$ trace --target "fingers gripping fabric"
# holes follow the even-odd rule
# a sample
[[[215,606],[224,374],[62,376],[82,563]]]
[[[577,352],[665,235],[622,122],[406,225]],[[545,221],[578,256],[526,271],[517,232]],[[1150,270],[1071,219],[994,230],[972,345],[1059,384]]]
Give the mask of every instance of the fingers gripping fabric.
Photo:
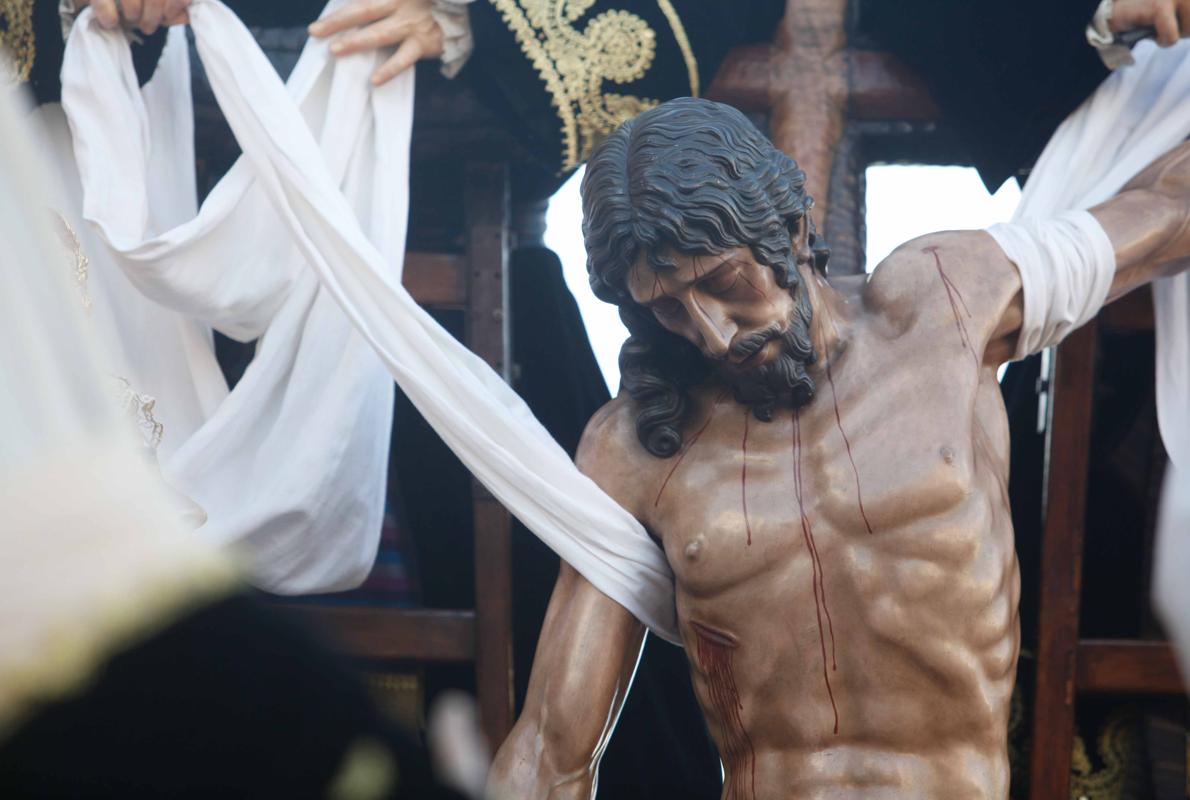
[[[317,557],[315,541],[333,542],[338,526],[321,505],[336,503],[330,492],[312,497],[298,476],[347,470],[356,453],[319,432],[351,432],[353,398],[392,376],[451,448],[502,503],[591,582],[664,637],[677,642],[671,570],[640,524],[579,471],[506,383],[422,311],[399,283],[404,244],[413,88],[411,71],[374,91],[367,80],[379,57],[373,53],[331,60],[324,42],[310,41],[286,88],[239,20],[217,0],[195,0],[190,9],[191,26],[214,93],[245,154],[192,220],[160,233],[147,228],[144,211],[144,111],[134,94],[126,44],[99,28],[85,11],[71,36],[63,72],[64,107],[71,123],[85,195],[84,211],[133,282],[170,307],[218,316],[244,297],[248,324],[265,325],[259,353],[249,371],[258,370],[256,389],[241,400],[241,410],[266,429],[257,437],[262,449],[251,469],[227,471],[242,443],[222,441],[220,430],[179,457],[178,473],[187,476],[207,511],[253,496],[254,514],[238,514],[242,536],[257,536],[257,552],[286,563]],[[284,242],[295,255],[278,270],[269,257],[249,252],[261,242]],[[338,333],[330,349],[312,346],[315,323]],[[258,314],[277,288],[285,295],[274,315]],[[271,473],[297,461],[291,484]],[[248,434],[233,410],[225,426]],[[341,381],[342,385],[312,402],[303,399]],[[353,369],[377,357],[384,370]],[[383,475],[383,465],[364,464],[369,474]]]
[[[1059,127],[1037,162],[1023,191],[1015,221],[1044,219],[1070,209],[1085,209],[1107,200],[1158,157],[1190,137],[1190,40],[1185,40],[1163,49],[1145,41],[1133,48],[1134,64],[1114,71],[1084,104]],[[1157,533],[1156,553],[1155,604],[1173,635],[1184,670],[1190,670],[1190,583],[1169,577],[1178,564],[1190,564],[1190,532],[1184,492],[1189,488],[1185,476],[1190,470],[1190,272],[1155,281],[1152,288],[1155,314],[1158,425],[1172,466],[1165,490],[1163,521]],[[1072,294],[1058,316],[1074,316],[1078,302]],[[1087,299],[1093,299],[1092,287],[1087,285]],[[1026,318],[1031,300],[1026,293]]]

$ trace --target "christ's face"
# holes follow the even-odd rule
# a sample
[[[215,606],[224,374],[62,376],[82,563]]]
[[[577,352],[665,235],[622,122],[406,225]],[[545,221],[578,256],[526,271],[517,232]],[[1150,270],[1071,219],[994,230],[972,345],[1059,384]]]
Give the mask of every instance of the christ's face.
[[[714,255],[667,253],[677,268],[655,272],[642,255],[628,274],[627,287],[634,301],[649,309],[662,327],[688,340],[727,377],[743,378],[777,359],[784,350],[783,334],[788,331],[794,319],[795,301],[789,290],[778,285],[773,269],[756,261],[749,247],[739,247]]]

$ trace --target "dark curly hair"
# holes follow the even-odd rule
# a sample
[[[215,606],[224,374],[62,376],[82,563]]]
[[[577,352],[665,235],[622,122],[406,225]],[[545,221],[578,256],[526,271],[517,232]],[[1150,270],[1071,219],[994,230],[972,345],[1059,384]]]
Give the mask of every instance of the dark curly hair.
[[[805,334],[800,348],[808,363],[815,357],[808,336],[810,304],[796,267],[790,232],[814,203],[804,190],[805,174],[792,159],[777,149],[741,112],[729,106],[693,97],[669,101],[624,123],[599,146],[589,160],[582,184],[583,228],[591,287],[600,299],[617,305],[630,335],[619,355],[622,385],[638,406],[637,434],[644,447],[655,456],[668,457],[680,450],[688,390],[708,377],[709,364],[693,344],[661,327],[650,311],[632,300],[625,278],[641,254],[655,271],[675,268],[666,250],[689,254],[715,254],[747,245],[757,261],[773,269],[778,285],[792,292]],[[810,229],[816,267],[824,270],[829,251]],[[799,377],[806,401],[813,393],[813,382],[803,371]],[[765,407],[753,406],[758,418],[771,418],[772,402]]]

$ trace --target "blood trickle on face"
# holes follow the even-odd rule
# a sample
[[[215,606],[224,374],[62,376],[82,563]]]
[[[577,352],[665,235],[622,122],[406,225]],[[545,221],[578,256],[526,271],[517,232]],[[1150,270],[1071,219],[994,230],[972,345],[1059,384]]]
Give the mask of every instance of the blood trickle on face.
[[[665,254],[675,266],[671,269],[654,270],[643,254],[628,275],[628,289],[633,299],[650,310],[660,325],[694,344],[705,357],[730,376],[747,374],[776,358],[784,346],[781,335],[790,325],[794,312],[794,301],[788,290],[778,285],[772,268],[758,262],[747,247],[739,247],[717,254],[684,254],[671,251]]]

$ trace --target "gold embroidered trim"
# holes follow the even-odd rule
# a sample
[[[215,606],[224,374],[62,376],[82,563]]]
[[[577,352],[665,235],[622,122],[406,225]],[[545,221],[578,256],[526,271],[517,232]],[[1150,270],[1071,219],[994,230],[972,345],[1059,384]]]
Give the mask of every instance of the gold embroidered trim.
[[[692,97],[700,97],[700,82],[697,62],[680,17],[669,0],[657,0],[659,7],[669,23],[676,41],[681,52],[687,68],[691,93]]]
[[[1083,738],[1076,734],[1072,757],[1071,800],[1122,800],[1132,795],[1127,790],[1129,786],[1134,786],[1138,779],[1140,743],[1137,714],[1131,709],[1126,707],[1112,711],[1098,733],[1096,750],[1103,767],[1095,770]]]
[[[641,79],[652,66],[656,50],[656,34],[641,17],[623,10],[606,10],[588,21],[581,31],[574,24],[594,4],[594,0],[491,0],[543,81],[562,124],[562,171],[569,170],[585,160],[597,144],[624,121],[659,104],[659,100],[603,91],[604,82],[625,84]]]
[[[143,439],[145,447],[156,453],[164,434],[164,425],[155,418],[156,397],[138,393],[131,386],[128,380],[122,377],[112,376],[112,393],[120,411],[134,422]]]
[[[24,82],[29,79],[35,56],[35,43],[33,23],[33,0],[0,0],[0,52],[0,73],[0,77],[9,82]]]
[[[60,212],[51,209],[51,213],[57,222],[57,233],[61,242],[70,252],[73,259],[73,277],[80,296],[81,303],[85,311],[90,311],[92,304],[87,285],[89,270],[89,259],[84,252],[80,241],[74,229]]]

